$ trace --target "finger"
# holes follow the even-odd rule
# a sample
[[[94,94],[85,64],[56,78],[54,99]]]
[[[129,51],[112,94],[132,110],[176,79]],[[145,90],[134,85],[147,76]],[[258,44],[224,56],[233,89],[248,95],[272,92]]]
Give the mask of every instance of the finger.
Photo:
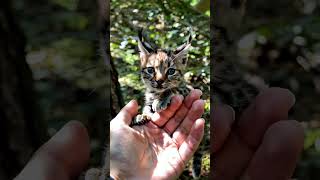
[[[185,118],[177,129],[173,132],[169,132],[167,133],[172,134],[172,139],[176,142],[178,146],[182,144],[185,140],[189,134],[192,127],[195,121],[201,117],[204,111],[204,101],[202,100],[196,100],[193,104],[190,110]]]
[[[252,159],[248,168],[246,171],[245,176],[248,179],[271,180],[269,179],[277,180],[290,179],[293,173],[300,154],[303,148],[304,135],[303,130],[300,124],[296,121],[290,121],[288,120],[275,123],[267,130],[262,143]]]
[[[74,121],[68,123],[59,131],[45,144],[38,150],[30,161],[22,171],[17,177],[16,180],[33,179],[41,179],[45,180],[62,179],[69,179],[77,177],[87,165],[89,158],[89,138],[85,127],[81,123]]]
[[[113,119],[117,122],[121,122],[129,125],[131,122],[134,116],[136,116],[138,112],[138,106],[137,101],[133,100],[131,100],[127,105],[123,107],[116,117]]]
[[[258,95],[254,102],[245,110],[238,124],[238,130],[239,134],[247,144],[254,148],[258,146],[265,132],[270,125],[278,121],[288,118],[288,112],[295,102],[295,98],[293,94],[289,90],[280,88],[269,88]]]
[[[171,132],[170,134],[179,126],[181,122],[185,117],[188,113],[188,112],[192,105],[196,100],[200,99],[201,95],[202,95],[202,91],[197,89],[195,89],[191,91],[188,96],[187,95],[184,101],[173,117],[168,121],[164,128],[167,132]]]
[[[205,122],[204,119],[199,119],[195,121],[190,132],[190,133],[186,139],[181,145],[179,149],[179,153],[181,156],[181,158],[185,165],[189,161],[195,152],[197,150],[202,139],[204,134],[204,126]]]
[[[192,89],[194,90],[190,90],[192,91],[186,96],[185,101],[184,103],[187,108],[190,108],[195,100],[200,99],[201,95],[202,95],[202,91],[198,89]]]
[[[182,95],[178,95],[173,97],[172,96],[172,100],[170,105],[166,110],[162,111],[159,113],[155,113],[152,115],[152,119],[154,123],[160,127],[161,127],[174,115],[177,110],[181,105],[183,100],[183,96]]]
[[[235,133],[236,132],[231,131],[228,137],[228,139],[224,144],[222,148],[217,152],[212,155],[213,160],[214,158],[214,163],[212,163],[210,169],[212,169],[211,174],[211,179],[217,179],[230,180],[239,179],[239,177],[249,162],[252,156],[253,152],[253,150],[248,147]]]
[[[213,108],[212,113],[212,123],[211,121],[212,127],[211,139],[212,141],[211,146],[212,152],[215,152],[219,150],[228,136],[230,132],[232,124],[233,124],[235,117],[235,112],[232,107],[231,107],[227,105],[221,105]]]
[[[239,126],[235,131],[231,131],[227,141],[219,151],[214,154],[215,162],[212,168],[215,169],[213,176],[214,179],[238,179],[242,172],[247,166],[255,149],[260,142],[267,128],[273,123],[281,120],[287,118],[288,111],[294,102],[294,99],[291,93],[287,90],[279,88],[271,88],[259,94],[252,104],[246,109],[243,115],[240,119],[238,125]]]

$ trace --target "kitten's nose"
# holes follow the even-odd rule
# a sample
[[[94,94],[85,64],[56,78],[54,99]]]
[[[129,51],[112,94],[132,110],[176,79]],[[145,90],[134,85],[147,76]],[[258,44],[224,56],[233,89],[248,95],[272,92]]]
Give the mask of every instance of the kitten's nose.
[[[163,84],[164,80],[158,80],[156,81],[159,87],[160,86]]]

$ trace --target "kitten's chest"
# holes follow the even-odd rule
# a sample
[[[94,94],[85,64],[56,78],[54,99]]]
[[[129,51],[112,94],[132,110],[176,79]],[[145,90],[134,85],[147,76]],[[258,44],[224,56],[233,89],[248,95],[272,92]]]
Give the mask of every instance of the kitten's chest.
[[[223,28],[218,26],[212,26],[213,31],[212,35],[213,43],[213,47],[215,47],[211,49],[211,54],[213,58],[213,62],[211,67],[212,79],[211,77],[212,84],[211,103],[215,104],[220,103],[227,104],[231,106],[235,110],[236,114],[241,114],[244,109],[248,106],[259,92],[258,88],[243,78],[243,74],[239,71],[237,65],[233,62],[237,56],[235,52],[232,48],[234,48],[230,43],[227,35],[227,31]]]
[[[172,88],[171,88],[162,92],[157,92],[149,90],[146,90],[145,97],[145,104],[147,105],[151,105],[156,99],[160,100],[163,99],[170,98],[175,95],[180,95],[184,96],[184,97],[188,95],[193,88],[190,86],[183,84],[180,85],[176,87]]]
[[[175,94],[179,94],[185,97],[188,95],[193,88],[192,86],[184,84],[181,85],[175,88],[174,89]]]
[[[234,108],[237,114],[241,113],[250,103],[259,92],[258,88],[251,84],[243,78],[242,73],[238,72],[234,65],[228,62],[224,61],[225,62],[215,62],[213,69],[213,95],[211,99],[214,104],[218,103],[222,103],[227,104]]]

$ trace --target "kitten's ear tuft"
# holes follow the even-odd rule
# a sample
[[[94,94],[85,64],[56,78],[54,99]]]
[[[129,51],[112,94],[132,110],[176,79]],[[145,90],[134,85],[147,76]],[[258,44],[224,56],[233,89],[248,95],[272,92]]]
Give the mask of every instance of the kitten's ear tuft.
[[[143,29],[139,29],[138,34],[138,47],[141,55],[149,55],[153,50],[153,49],[150,44],[144,41],[143,35],[142,32],[143,34]]]
[[[191,30],[188,38],[187,37],[187,42],[180,46],[174,51],[174,54],[175,58],[173,59],[180,59],[182,60],[182,64],[186,64],[188,51],[191,46],[192,36]]]
[[[192,41],[192,34],[190,32],[188,39],[188,43],[191,43]]]

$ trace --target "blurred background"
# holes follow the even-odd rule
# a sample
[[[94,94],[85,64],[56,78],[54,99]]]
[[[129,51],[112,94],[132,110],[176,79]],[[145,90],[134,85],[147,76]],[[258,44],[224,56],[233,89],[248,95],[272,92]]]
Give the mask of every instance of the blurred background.
[[[311,180],[320,179],[320,15],[320,1],[316,0],[256,0],[254,1],[246,1],[243,18],[240,26],[236,32],[232,32],[232,27],[230,33],[234,41],[234,50],[238,57],[236,62],[239,67],[245,73],[245,77],[250,81],[259,85],[263,80],[270,86],[276,86],[290,89],[296,95],[296,103],[290,113],[290,118],[300,121],[305,129],[305,139],[303,152],[294,174],[294,178],[305,180]],[[224,15],[232,17],[234,12],[228,12]]]
[[[290,89],[296,95],[296,104],[292,110],[291,114],[291,118],[300,121],[305,129],[305,141],[303,153],[294,174],[295,178],[303,180],[311,180],[320,179],[320,15],[320,1],[314,0],[296,0],[292,1],[284,0],[276,0],[266,1],[258,0],[256,1],[248,1],[244,21],[241,27],[241,34],[237,44],[237,52],[240,57],[239,61],[243,68],[247,73],[248,78],[254,81],[264,80],[271,86],[277,86]]]
[[[36,149],[68,121],[79,120],[87,126],[91,137],[92,158],[90,164],[94,166],[99,166],[107,131],[105,119],[108,115],[106,109],[108,102],[106,92],[108,80],[104,61],[100,58],[97,19],[99,6],[97,1],[77,0],[4,0],[0,8],[0,65],[1,71],[0,85],[1,89],[0,100],[0,140],[4,146],[0,150],[0,179],[12,179],[24,165]],[[236,62],[249,80],[258,83],[264,81],[271,86],[278,86],[290,89],[296,96],[296,104],[291,113],[291,117],[300,121],[305,129],[305,141],[303,153],[294,174],[295,178],[303,180],[314,180],[320,178],[320,41],[320,2],[316,0],[256,0],[246,2],[245,13],[241,26],[234,36],[235,44],[234,52],[238,55]],[[189,57],[189,67],[185,79],[194,86],[203,90],[206,101],[206,110],[209,111],[209,21],[210,17],[208,0],[146,1],[134,1],[112,0],[110,10],[111,30],[111,39],[110,48],[112,57],[111,72],[113,84],[112,88],[117,104],[113,115],[125,103],[134,97],[142,104],[143,87],[139,79],[139,64],[136,47],[137,43],[132,37],[136,37],[136,27],[144,27],[151,40],[160,45],[175,47],[183,42],[189,26],[193,27],[195,39]],[[200,150],[204,153],[202,175],[203,179],[207,178],[209,169],[208,132]],[[190,179],[190,166],[184,172],[181,179]],[[206,112],[205,117],[210,116]]]
[[[129,1],[123,0],[112,0],[110,6],[110,48],[114,71],[119,75],[115,78],[119,86],[118,91],[122,93],[117,95],[124,104],[128,103],[132,98],[138,100],[140,106],[144,106],[144,87],[140,78],[140,63],[137,42],[138,29],[143,27],[145,36],[151,42],[162,48],[169,48],[173,50],[184,43],[185,43],[189,35],[189,26],[193,31],[193,36],[192,47],[189,52],[189,56],[187,68],[185,72],[185,78],[188,84],[203,91],[202,97],[205,101],[205,113],[203,117],[209,121],[210,104],[209,100],[210,94],[210,61],[209,57],[210,47],[210,21],[210,15],[209,10],[201,12],[198,7],[200,0],[161,1],[153,0],[152,1],[146,0]],[[210,163],[210,139],[209,141],[210,122],[206,120],[206,134],[199,151],[203,154],[201,178],[206,179],[208,178]],[[189,164],[179,179],[189,179],[192,177],[191,172],[191,167]]]
[[[98,16],[100,6],[97,1],[77,0],[4,0],[1,6],[0,23],[1,36],[0,40],[1,44],[1,79],[0,83],[1,91],[1,113],[0,138],[5,148],[0,151],[0,179],[12,179],[21,169],[34,151],[51,136],[55,134],[65,123],[71,120],[81,121],[88,129],[90,135],[92,154],[90,164],[96,166],[101,165],[101,159],[105,146],[106,135],[109,130],[107,123],[107,86],[106,67],[99,50],[99,39]]]

